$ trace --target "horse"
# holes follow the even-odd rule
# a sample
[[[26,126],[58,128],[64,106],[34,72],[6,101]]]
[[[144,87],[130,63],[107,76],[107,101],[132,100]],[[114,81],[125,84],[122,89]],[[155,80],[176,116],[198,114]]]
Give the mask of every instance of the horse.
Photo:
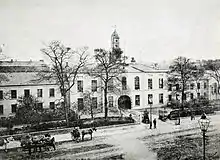
[[[72,132],[71,133],[71,137],[74,141],[79,142],[80,138],[80,132],[78,128],[74,128]]]
[[[5,152],[7,152],[7,145],[10,141],[14,141],[14,139],[11,135],[11,137],[7,137],[7,138],[0,137],[0,146],[5,146],[5,150],[4,148]]]
[[[93,132],[97,130],[95,127],[91,128],[82,130],[81,135],[82,133],[82,141],[84,141],[84,137],[86,134],[90,134],[91,138],[92,141],[92,136]]]

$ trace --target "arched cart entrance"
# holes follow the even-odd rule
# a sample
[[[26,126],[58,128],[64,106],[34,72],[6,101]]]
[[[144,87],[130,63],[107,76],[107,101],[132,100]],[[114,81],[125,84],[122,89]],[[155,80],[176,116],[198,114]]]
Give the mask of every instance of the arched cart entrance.
[[[118,107],[120,108],[127,109],[131,109],[131,101],[130,97],[126,95],[123,95],[119,97],[118,102]]]

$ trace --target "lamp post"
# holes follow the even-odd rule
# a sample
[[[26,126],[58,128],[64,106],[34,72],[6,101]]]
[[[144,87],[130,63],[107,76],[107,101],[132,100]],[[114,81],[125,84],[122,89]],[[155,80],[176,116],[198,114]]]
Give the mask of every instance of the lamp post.
[[[153,129],[151,128],[152,126],[152,106],[153,100],[152,102],[152,97],[149,97],[150,111],[150,129]]]
[[[203,160],[205,160],[205,133],[206,133],[210,123],[210,120],[207,118],[205,113],[204,112],[198,122],[200,126],[200,128],[203,134]]]
[[[178,123],[175,124],[180,125],[180,97],[181,96],[177,95],[178,107]]]

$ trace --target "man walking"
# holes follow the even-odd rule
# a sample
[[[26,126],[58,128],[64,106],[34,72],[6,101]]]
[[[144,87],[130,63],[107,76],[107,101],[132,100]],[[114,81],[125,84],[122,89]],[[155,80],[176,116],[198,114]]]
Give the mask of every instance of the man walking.
[[[155,117],[153,121],[154,127],[155,130],[156,128],[156,119]]]
[[[150,129],[152,129],[152,121],[149,121],[150,125]]]

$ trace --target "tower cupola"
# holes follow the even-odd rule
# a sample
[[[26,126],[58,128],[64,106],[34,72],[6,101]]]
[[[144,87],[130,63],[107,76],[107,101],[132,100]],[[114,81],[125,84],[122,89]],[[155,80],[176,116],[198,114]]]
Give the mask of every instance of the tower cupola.
[[[118,33],[116,31],[116,29],[115,29],[111,36],[111,45],[112,49],[120,48],[119,47],[119,38],[120,40]]]

